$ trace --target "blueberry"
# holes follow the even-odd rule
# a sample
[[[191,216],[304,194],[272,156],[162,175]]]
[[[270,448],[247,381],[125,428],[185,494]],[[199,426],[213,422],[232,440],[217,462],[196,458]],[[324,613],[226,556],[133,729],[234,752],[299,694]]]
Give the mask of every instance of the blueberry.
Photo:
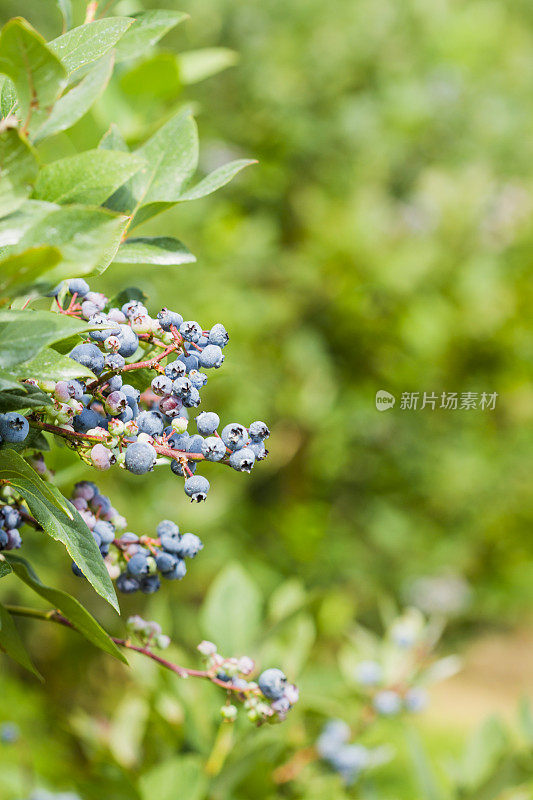
[[[250,426],[248,431],[250,438],[253,442],[259,442],[263,441],[270,436],[270,430],[264,422],[260,421],[254,421]]]
[[[186,533],[182,535],[179,544],[179,548],[176,553],[182,558],[194,558],[203,547],[203,544],[199,537],[191,533]]]
[[[411,712],[416,713],[423,711],[426,707],[428,702],[428,693],[423,687],[413,687],[408,689],[404,698],[405,707]]]
[[[93,529],[93,533],[97,533],[100,537],[102,544],[110,544],[114,541],[115,535],[115,529],[113,525],[109,522],[104,520],[99,519],[96,523]]]
[[[176,450],[185,451],[187,448],[187,443],[190,437],[187,432],[180,434],[173,432],[168,439],[168,443],[171,448]]]
[[[197,416],[195,420],[199,434],[206,435],[213,434],[217,429],[220,423],[219,416],[213,412],[203,412]]]
[[[112,392],[121,390],[123,381],[121,375],[112,375],[107,382],[107,391]]]
[[[91,505],[94,511],[99,513],[100,515],[104,515],[110,512],[112,508],[110,499],[106,496],[101,494],[97,494],[91,501]]]
[[[232,453],[229,458],[229,463],[231,467],[238,471],[250,473],[255,461],[255,455],[252,449],[248,447],[245,447]]]
[[[191,498],[191,502],[200,502],[205,501],[210,487],[209,481],[204,476],[192,476],[185,481],[184,488],[185,493]]]
[[[214,344],[208,344],[198,355],[199,365],[205,369],[214,368],[220,368],[225,358],[220,347]]]
[[[226,447],[222,440],[218,437],[212,436],[205,439],[202,444],[202,453],[207,460],[214,461],[220,461],[226,454]]]
[[[185,363],[181,360],[178,359],[167,364],[165,368],[165,376],[173,381],[177,378],[184,376],[186,373],[186,368]]]
[[[186,443],[186,448],[187,452],[195,454],[201,454],[204,440],[203,437],[198,434],[194,434],[196,435],[189,436]]]
[[[105,356],[105,366],[110,370],[121,370],[125,365],[125,358],[117,353],[110,353]]]
[[[162,414],[172,419],[179,416],[183,406],[182,400],[172,395],[169,395],[161,398],[159,402],[159,408]]]
[[[177,327],[178,331],[180,327],[183,322],[183,318],[181,315],[166,308],[164,308],[157,314],[157,318],[162,329],[166,331],[170,331],[171,326]]]
[[[170,572],[176,565],[178,558],[176,554],[164,551],[158,553],[155,557],[156,563],[158,570],[162,573]]]
[[[173,394],[178,397],[183,399],[189,396],[191,391],[193,388],[191,383],[189,379],[185,376],[181,376],[174,380],[172,390]]]
[[[169,520],[162,520],[158,525],[156,530],[158,538],[164,535],[179,536],[179,527],[173,521]]]
[[[136,578],[132,577],[126,573],[122,573],[122,574],[118,576],[116,583],[117,587],[121,592],[126,593],[133,593],[140,589],[140,584]]]
[[[166,375],[159,374],[152,380],[151,385],[152,390],[156,395],[161,396],[170,395],[172,391],[172,380]]]
[[[183,559],[178,558],[176,563],[172,570],[162,573],[164,578],[171,580],[181,580],[185,575],[187,570],[186,565]]]
[[[287,683],[287,679],[285,675],[280,669],[275,668],[271,668],[262,672],[258,680],[258,684],[261,691],[267,698],[275,700],[279,699],[283,694]]]
[[[328,760],[332,758],[339,749],[341,745],[346,744],[349,740],[351,732],[349,726],[342,720],[338,719],[334,719],[327,722],[322,731],[316,743],[316,748],[320,756]]]
[[[142,553],[137,553],[127,562],[127,569],[129,574],[135,577],[141,577],[149,574],[149,562],[147,557]]]
[[[9,541],[9,537],[7,532],[4,528],[0,528],[0,550],[6,549]]]
[[[160,538],[162,548],[169,553],[177,554],[179,548],[179,544],[181,536],[177,533],[163,533]]]
[[[89,430],[98,427],[107,428],[108,424],[106,419],[93,410],[85,407],[80,414],[74,416],[72,423],[74,430],[80,433],[85,433]]]
[[[179,330],[180,335],[182,336],[184,340],[195,343],[199,340],[202,335],[202,328],[197,322],[193,321],[185,321],[180,325]]]
[[[27,438],[29,431],[29,423],[25,417],[15,412],[9,412],[0,416],[0,435],[6,443],[19,443],[23,441]]]
[[[110,468],[113,463],[115,463],[116,459],[112,451],[99,442],[91,448],[90,455],[91,461],[95,468],[101,470],[106,470]]]
[[[137,335],[129,325],[120,325],[117,337],[120,342],[120,346],[118,352],[121,355],[126,358],[132,356],[137,350],[139,341]]]
[[[95,344],[87,343],[76,345],[70,353],[69,357],[84,366],[91,370],[97,375],[99,375],[103,371],[105,364],[104,356]]]
[[[3,520],[4,518],[5,526],[8,529],[18,528],[22,523],[22,518],[21,514],[19,510],[13,506],[6,505],[1,508]]]
[[[208,340],[209,344],[217,345],[221,348],[225,347],[229,340],[229,336],[225,328],[222,324],[218,323],[211,328],[208,336]]]
[[[380,683],[383,677],[383,671],[381,666],[378,662],[371,660],[366,660],[361,662],[360,662],[356,668],[355,673],[356,680],[364,686],[374,686]]]
[[[154,467],[157,455],[155,449],[149,444],[145,442],[136,442],[129,445],[126,450],[125,459],[125,467],[131,472],[138,475],[144,474],[148,472]]]
[[[224,427],[221,433],[221,437],[225,445],[232,450],[238,450],[243,448],[248,442],[248,432],[240,423],[230,423]]]
[[[129,384],[123,384],[121,391],[128,397],[133,400],[137,403],[140,399],[140,391],[134,387]]]
[[[178,360],[184,364],[187,373],[190,373],[192,371],[197,371],[199,366],[199,361],[197,355],[181,355]]]
[[[72,562],[71,567],[73,574],[77,577],[84,577],[84,575],[80,568],[79,568],[75,562]]]
[[[180,462],[180,461],[173,460],[171,464],[171,471],[175,474],[181,477],[185,477],[191,473],[195,473],[197,468],[197,464],[193,461],[188,461],[186,470]]]
[[[252,442],[246,447],[251,449],[254,454],[256,460],[262,460],[266,458],[268,453],[263,442]]]
[[[118,416],[124,412],[128,404],[127,402],[128,398],[122,391],[117,390],[115,391],[111,391],[107,397],[105,403],[105,411],[112,416]]]
[[[196,369],[192,369],[189,373],[189,379],[193,387],[199,390],[205,386],[208,379],[206,375]]]
[[[107,314],[98,312],[88,320],[89,324],[93,326],[98,326],[97,330],[90,331],[88,336],[95,341],[104,342],[109,336],[118,336],[120,329],[116,324],[108,320]]]
[[[136,300],[131,300],[122,305],[121,310],[123,314],[130,318],[133,316],[140,314],[145,315],[148,313],[146,308],[140,301]]]
[[[163,417],[158,411],[142,411],[138,416],[136,420],[140,431],[146,433],[151,436],[154,436],[162,434],[164,427]]]
[[[188,396],[183,399],[183,403],[185,407],[191,408],[195,408],[199,406],[201,402],[199,391],[195,387],[191,385],[191,388]]]
[[[143,593],[148,594],[155,593],[160,587],[160,578],[156,575],[148,575],[142,579],[140,584],[140,588]]]
[[[80,297],[84,297],[90,290],[88,283],[84,280],[80,278],[70,280],[68,286],[68,290],[71,295],[76,294]]]

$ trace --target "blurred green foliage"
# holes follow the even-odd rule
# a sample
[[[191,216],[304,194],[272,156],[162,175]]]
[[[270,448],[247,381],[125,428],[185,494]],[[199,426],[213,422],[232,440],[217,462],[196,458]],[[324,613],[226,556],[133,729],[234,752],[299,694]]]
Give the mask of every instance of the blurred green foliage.
[[[137,599],[124,602],[125,609],[161,620],[180,648],[191,649],[203,634],[199,609],[214,579],[228,562],[239,562],[254,583],[266,620],[251,641],[255,655],[276,658],[303,687],[302,708],[286,726],[266,731],[245,731],[214,788],[213,798],[273,798],[271,768],[311,742],[325,716],[342,712],[345,703],[335,656],[356,615],[374,626],[383,597],[404,600],[419,576],[451,573],[463,576],[472,586],[471,602],[455,633],[525,619],[533,598],[533,503],[529,477],[531,447],[533,335],[529,319],[533,168],[530,89],[533,73],[533,9],[523,0],[446,1],[340,0],[326,6],[316,0],[121,1],[113,7],[116,14],[165,5],[191,13],[191,19],[167,37],[146,63],[124,63],[94,112],[48,147],[47,158],[95,144],[113,120],[132,144],[141,140],[181,102],[198,112],[205,171],[233,157],[256,157],[260,162],[219,194],[167,213],[145,225],[145,232],[178,235],[198,257],[198,264],[174,270],[115,265],[95,286],[108,292],[136,283],[147,293],[152,310],[164,304],[209,324],[222,320],[231,334],[225,366],[210,382],[204,403],[224,410],[224,421],[262,419],[272,423],[271,458],[251,476],[220,475],[205,506],[188,507],[171,477],[155,473],[141,482],[123,473],[98,481],[120,511],[148,533],[165,516],[200,534],[207,545],[185,581],[138,608]],[[31,623],[35,659],[47,679],[46,692],[12,671],[2,677],[2,694],[8,696],[26,737],[18,755],[48,786],[75,787],[83,797],[138,798],[138,774],[183,749],[204,758],[214,740],[216,700],[209,688],[180,683],[140,662],[131,675],[62,630],[43,630]],[[367,798],[452,797],[420,786],[402,751],[409,748],[396,729],[397,758],[373,779]],[[499,392],[495,411],[401,410],[401,392]],[[0,1],[0,22],[20,12],[50,37],[60,33],[60,18],[52,0]],[[338,778],[315,764],[283,797],[344,797]],[[26,536],[43,576],[70,568],[59,547],[41,547],[36,534]],[[196,85],[195,56],[180,60],[180,52],[214,47],[213,62],[237,65]],[[5,748],[0,750],[2,799],[20,796],[20,767]],[[461,734],[423,730],[431,749],[448,757],[459,754]],[[62,489],[87,472],[65,451],[52,457]],[[294,627],[279,631],[273,606],[282,591],[295,602]],[[380,388],[397,396],[395,409],[378,414],[373,399]],[[105,608],[96,607],[109,626],[117,625]],[[67,576],[70,589],[82,595],[86,589]],[[513,762],[517,783],[527,780]],[[482,797],[500,797],[498,786]]]

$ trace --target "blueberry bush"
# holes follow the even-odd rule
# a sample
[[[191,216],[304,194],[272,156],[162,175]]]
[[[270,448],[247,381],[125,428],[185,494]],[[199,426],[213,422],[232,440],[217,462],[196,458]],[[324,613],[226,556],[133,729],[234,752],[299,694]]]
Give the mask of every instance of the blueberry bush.
[[[73,574],[86,579],[100,596],[119,609],[112,578],[121,592],[150,594],[160,589],[161,579],[181,580],[187,572],[185,558],[194,558],[203,546],[198,536],[181,530],[173,520],[161,520],[150,534],[125,531],[127,522],[93,481],[77,482],[68,501],[55,486],[43,454],[59,440],[98,472],[116,465],[140,477],[163,465],[169,466],[191,502],[205,502],[211,482],[196,469],[211,461],[246,474],[267,455],[265,444],[270,432],[265,422],[221,424],[218,413],[201,410],[194,419],[195,432],[187,430],[208,378],[206,371],[221,368],[229,335],[221,322],[203,326],[166,307],[151,317],[141,289],[127,287],[113,299],[91,289],[84,276],[102,274],[112,263],[182,266],[195,261],[185,244],[171,236],[138,236],[134,229],[163,210],[211,194],[253,161],[242,159],[226,163],[199,180],[195,178],[198,159],[198,130],[189,109],[180,109],[161,124],[143,144],[130,153],[117,127],[111,127],[96,148],[53,160],[42,156],[47,140],[74,126],[105,89],[115,65],[141,53],[184,18],[180,13],[161,11],[129,17],[98,15],[98,3],[88,3],[83,24],[72,28],[64,7],[64,33],[48,43],[24,18],[12,18],[0,32],[2,205],[0,407],[0,575],[18,577],[54,607],[48,611],[0,605],[0,648],[19,664],[36,673],[13,620],[17,615],[52,620],[75,630],[108,653],[124,661],[120,648],[137,650],[180,676],[205,678],[224,689],[228,700],[221,710],[223,720],[234,721],[237,710],[230,700],[240,699],[254,723],[282,721],[298,698],[298,691],[276,667],[260,672],[257,682],[247,679],[256,666],[248,656],[220,656],[215,645],[205,641],[199,649],[209,659],[205,670],[189,669],[163,660],[152,652],[170,643],[159,630],[133,616],[129,629],[141,639],[142,647],[107,634],[86,608],[60,589],[42,585],[28,558],[18,555],[28,525],[62,544],[71,556]]]
[[[315,0],[194,0],[117,0],[1,0],[0,201],[1,468],[0,583],[1,617],[0,800],[176,800],[270,800],[274,797],[385,800],[523,800],[533,792],[533,720],[528,700],[521,701],[517,721],[473,723],[483,669],[470,685],[472,699],[432,686],[460,670],[455,652],[479,635],[520,621],[530,608],[531,523],[528,283],[531,165],[527,120],[532,29],[528,4],[481,0],[473,4],[343,0],[327,9]],[[396,412],[403,390],[500,391],[495,412]],[[498,708],[521,664],[527,669],[527,639],[490,660],[500,680],[490,685],[486,705]],[[373,400],[378,387],[398,397],[395,412],[377,414]],[[443,705],[456,717],[442,729]]]

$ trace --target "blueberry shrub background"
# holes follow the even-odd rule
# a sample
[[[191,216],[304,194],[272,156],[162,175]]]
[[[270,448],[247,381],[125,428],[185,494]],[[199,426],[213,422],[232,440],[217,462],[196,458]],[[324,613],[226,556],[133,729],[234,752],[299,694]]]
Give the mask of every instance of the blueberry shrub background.
[[[204,171],[233,158],[257,158],[259,163],[211,198],[178,207],[145,225],[146,233],[178,235],[196,255],[199,262],[175,270],[114,265],[93,287],[112,295],[126,285],[141,285],[153,310],[167,304],[189,318],[224,322],[231,336],[226,364],[205,390],[205,407],[224,408],[224,417],[271,421],[270,458],[250,476],[218,474],[207,504],[188,506],[172,475],[159,470],[139,481],[120,470],[98,476],[98,484],[137,528],[149,531],[165,516],[200,534],[205,545],[187,579],[144,601],[122,600],[123,611],[158,620],[185,657],[210,630],[209,611],[229,584],[236,606],[251,609],[235,643],[264,662],[280,663],[301,686],[301,705],[287,723],[270,731],[236,728],[234,746],[210,789],[205,789],[199,766],[221,751],[213,688],[178,681],[138,660],[130,672],[62,629],[25,623],[32,654],[47,682],[44,687],[2,661],[0,718],[20,726],[20,740],[0,746],[0,799],[28,798],[36,787],[75,792],[83,799],[164,797],[163,786],[184,784],[195,798],[350,797],[374,798],[527,798],[533,784],[530,717],[525,703],[509,730],[493,720],[476,727],[493,709],[501,683],[516,686],[510,706],[518,702],[520,681],[505,666],[526,657],[505,638],[495,657],[501,668],[492,693],[468,721],[438,712],[456,696],[442,684],[440,706],[408,722],[386,719],[361,739],[369,746],[393,745],[394,757],[371,771],[371,779],[348,788],[326,762],[305,758],[327,719],[359,720],[360,699],[346,688],[346,647],[360,645],[355,621],[377,634],[401,606],[417,601],[428,611],[428,577],[439,577],[457,605],[439,646],[443,653],[465,652],[482,636],[522,631],[530,649],[533,554],[530,534],[533,510],[530,482],[533,336],[529,317],[533,173],[530,88],[533,71],[533,14],[527,2],[352,2],[203,0],[159,3],[123,1],[112,8],[121,15],[165,5],[192,15],[142,60],[123,66],[88,117],[49,144],[49,160],[95,145],[113,120],[133,146],[152,134],[154,121],[189,103],[198,118]],[[82,597],[108,628],[119,627],[116,618],[71,576],[69,558],[28,532],[25,537],[43,577]],[[401,410],[400,394],[414,392],[499,392],[495,410]],[[20,12],[48,38],[60,34],[60,17],[53,2],[0,2],[0,22]],[[54,452],[49,463],[67,496],[76,480],[95,476],[66,450]],[[373,397],[382,388],[398,398],[392,411],[377,413]],[[200,48],[219,48],[200,61],[180,54]],[[234,626],[226,617],[216,629],[230,644]],[[296,758],[295,779],[275,773]]]

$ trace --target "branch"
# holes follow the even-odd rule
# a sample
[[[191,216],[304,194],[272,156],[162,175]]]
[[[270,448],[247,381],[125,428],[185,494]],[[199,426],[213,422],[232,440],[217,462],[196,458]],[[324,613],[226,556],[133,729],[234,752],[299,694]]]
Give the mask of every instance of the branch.
[[[154,653],[148,646],[144,647],[134,645],[130,640],[110,637],[113,642],[118,646],[145,656],[182,678],[196,677],[206,679],[220,687],[238,694],[244,695],[256,689],[242,689],[234,688],[228,683],[217,678],[214,672],[206,670],[198,670],[184,667],[169,661]],[[54,622],[76,631],[76,626],[66,617],[56,610],[47,611],[25,607],[5,604],[5,609],[12,615]]]

